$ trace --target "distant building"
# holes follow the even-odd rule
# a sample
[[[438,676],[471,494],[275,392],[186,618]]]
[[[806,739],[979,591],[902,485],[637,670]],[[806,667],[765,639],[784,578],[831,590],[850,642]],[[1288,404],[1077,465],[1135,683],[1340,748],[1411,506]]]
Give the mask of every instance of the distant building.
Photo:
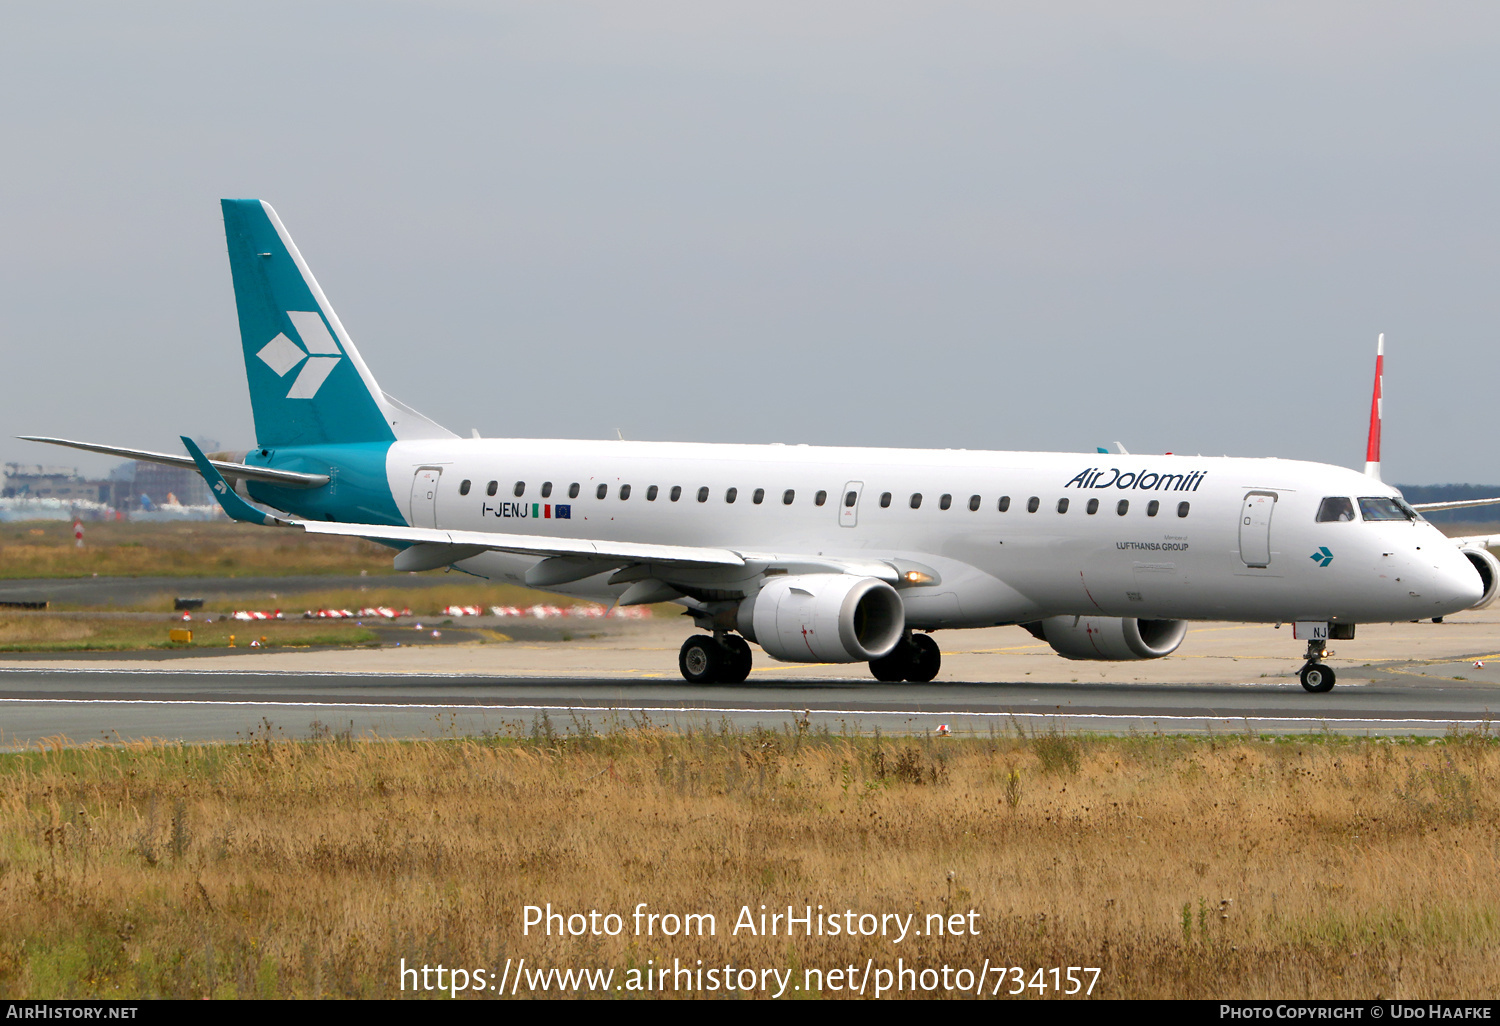
[[[4,467],[4,481],[0,493],[5,498],[55,499],[64,502],[85,502],[110,503],[113,495],[113,482],[107,481],[88,480],[80,476],[75,468],[29,464],[7,463]]]
[[[194,469],[140,461],[134,463],[134,473],[128,487],[133,500],[127,508],[134,508],[140,504],[140,495],[146,495],[155,506],[169,505],[174,497],[178,504],[186,506],[213,505],[215,501],[205,481]]]

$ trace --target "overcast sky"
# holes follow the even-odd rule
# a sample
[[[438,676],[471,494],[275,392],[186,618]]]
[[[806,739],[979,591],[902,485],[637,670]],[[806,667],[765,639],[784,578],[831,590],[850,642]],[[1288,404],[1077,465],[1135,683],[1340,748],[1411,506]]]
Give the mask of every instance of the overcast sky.
[[[47,434],[176,451],[180,433],[245,448],[254,442],[219,208],[220,196],[265,198],[276,208],[384,389],[461,434],[811,443],[1084,451],[1119,439],[1133,452],[1278,455],[1361,467],[1376,333],[1387,333],[1386,480],[1500,482],[1493,380],[1500,326],[1500,9],[1489,3],[1126,3],[320,3],[8,5],[0,20],[0,348],[4,361],[0,435]],[[9,440],[0,459],[108,468],[110,459]]]

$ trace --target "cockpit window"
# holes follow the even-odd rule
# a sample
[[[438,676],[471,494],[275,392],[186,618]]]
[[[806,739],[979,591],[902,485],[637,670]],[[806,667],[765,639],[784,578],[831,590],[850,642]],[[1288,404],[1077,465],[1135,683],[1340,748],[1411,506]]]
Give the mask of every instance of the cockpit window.
[[[1416,513],[1398,498],[1385,496],[1378,497],[1360,497],[1358,501],[1364,521],[1404,521],[1416,519]]]
[[[1335,522],[1346,522],[1355,520],[1355,514],[1352,501],[1345,497],[1327,497],[1322,500],[1316,519],[1318,523]]]

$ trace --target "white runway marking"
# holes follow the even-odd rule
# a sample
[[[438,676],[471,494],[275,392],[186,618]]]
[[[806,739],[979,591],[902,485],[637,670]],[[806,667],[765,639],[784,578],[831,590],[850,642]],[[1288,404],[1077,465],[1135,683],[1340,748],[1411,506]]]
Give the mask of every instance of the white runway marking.
[[[1037,720],[1178,722],[1240,724],[1250,723],[1303,724],[1326,727],[1336,724],[1342,729],[1357,726],[1389,728],[1398,725],[1425,727],[1494,724],[1492,719],[1373,718],[1307,717],[1267,715],[1212,716],[1171,714],[1030,712],[875,709],[861,710],[812,708],[659,706],[649,707],[572,706],[557,704],[380,703],[183,699],[126,699],[0,698],[0,703],[35,705],[73,704],[80,705],[246,707],[397,710],[453,710],[471,712],[533,712],[555,710],[590,712],[633,712],[691,714],[780,714],[796,716],[933,718],[939,716]]]

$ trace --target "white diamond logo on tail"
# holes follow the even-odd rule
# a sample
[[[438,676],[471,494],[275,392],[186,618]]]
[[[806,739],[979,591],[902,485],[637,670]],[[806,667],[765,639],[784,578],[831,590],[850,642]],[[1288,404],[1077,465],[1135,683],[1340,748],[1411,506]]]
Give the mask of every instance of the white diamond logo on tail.
[[[310,399],[314,397],[324,381],[340,361],[338,357],[320,357],[309,357],[287,395],[287,399]]]
[[[312,399],[341,358],[341,352],[319,313],[312,311],[285,311],[307,351],[280,332],[256,354],[279,376],[284,377],[305,360],[306,361],[287,394],[287,399]]]
[[[340,353],[338,346],[328,331],[320,314],[314,311],[287,311],[287,316],[292,322],[308,353],[315,355],[329,355],[337,357]]]
[[[284,334],[278,334],[256,354],[264,362],[279,376],[284,376],[305,358],[306,354]]]

